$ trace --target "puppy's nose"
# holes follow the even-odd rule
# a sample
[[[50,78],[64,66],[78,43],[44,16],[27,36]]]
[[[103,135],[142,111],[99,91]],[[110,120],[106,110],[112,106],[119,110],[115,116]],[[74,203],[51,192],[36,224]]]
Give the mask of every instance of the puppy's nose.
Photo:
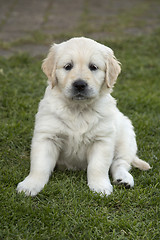
[[[75,89],[76,90],[80,92],[84,91],[85,89],[88,85],[84,80],[80,79],[76,80],[73,84],[73,86]]]

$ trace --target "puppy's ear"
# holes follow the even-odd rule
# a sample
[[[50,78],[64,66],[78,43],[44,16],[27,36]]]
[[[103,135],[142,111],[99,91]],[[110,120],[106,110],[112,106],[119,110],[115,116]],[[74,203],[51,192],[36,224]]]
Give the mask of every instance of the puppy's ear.
[[[46,58],[43,60],[42,67],[43,72],[45,73],[48,78],[49,81],[51,81],[52,85],[53,88],[56,83],[56,73],[55,75],[56,67],[55,56],[56,54],[55,43],[50,49],[48,54]]]
[[[117,78],[121,71],[120,63],[116,58],[114,55],[113,51],[109,48],[108,48],[109,50],[108,51],[106,63],[106,80],[107,86],[108,88],[112,88],[115,83],[117,79]]]

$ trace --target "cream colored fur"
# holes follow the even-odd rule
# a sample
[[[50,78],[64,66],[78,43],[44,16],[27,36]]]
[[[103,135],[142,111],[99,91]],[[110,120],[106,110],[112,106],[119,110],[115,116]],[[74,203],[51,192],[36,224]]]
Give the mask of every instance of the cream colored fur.
[[[127,187],[133,187],[134,183],[133,177],[129,172],[132,165],[141,169],[146,170],[150,168],[149,164],[139,159],[136,154],[137,148],[134,131],[130,120],[119,111],[116,106],[116,102],[110,94],[121,69],[120,64],[115,57],[113,51],[109,48],[90,39],[84,38],[74,38],[60,44],[54,44],[51,48],[47,57],[43,62],[42,68],[48,79],[48,85],[44,97],[40,102],[38,112],[36,116],[34,135],[32,140],[31,157],[31,166],[30,173],[17,187],[18,192],[25,192],[25,194],[34,196],[43,189],[44,185],[48,182],[50,174],[56,166],[62,169],[87,169],[88,187],[95,192],[109,195],[113,190],[109,177],[109,169],[113,179],[113,183],[119,184],[123,184]],[[77,79],[83,80],[88,85],[85,97],[73,95],[73,85]],[[97,67],[94,70],[89,68],[90,63]],[[67,69],[67,64],[71,64],[72,69]]]

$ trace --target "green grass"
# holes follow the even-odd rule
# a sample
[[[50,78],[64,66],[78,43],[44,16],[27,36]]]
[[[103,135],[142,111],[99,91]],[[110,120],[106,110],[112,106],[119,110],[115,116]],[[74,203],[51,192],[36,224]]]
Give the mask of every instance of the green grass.
[[[160,235],[159,231],[160,225],[159,205],[160,201],[159,192],[160,188],[159,184],[160,178],[159,172],[160,166],[160,150],[159,146],[160,128],[160,67],[159,63],[160,55],[160,33],[158,32],[150,36],[142,37],[119,41],[111,41],[106,43],[115,50],[115,54],[122,64],[122,72],[114,89],[113,96],[117,97],[119,109],[131,119],[135,128],[139,150],[139,156],[149,162],[153,168],[147,172],[143,172],[137,169],[131,169],[135,180],[135,185],[134,189],[128,190],[114,186],[114,190],[113,194],[106,198],[92,193],[87,186],[86,172],[56,171],[53,173],[49,182],[42,191],[35,197],[26,197],[22,194],[16,194],[16,185],[29,173],[29,162],[30,146],[34,125],[34,116],[37,110],[39,100],[42,98],[46,84],[46,80],[41,70],[41,60],[24,55],[17,55],[8,59],[0,58],[0,110],[1,126],[0,139],[1,183],[0,200],[1,204],[0,219],[0,239],[45,239],[54,239],[58,240],[67,239],[73,239],[77,240],[84,239],[106,239],[125,240],[160,239]]]

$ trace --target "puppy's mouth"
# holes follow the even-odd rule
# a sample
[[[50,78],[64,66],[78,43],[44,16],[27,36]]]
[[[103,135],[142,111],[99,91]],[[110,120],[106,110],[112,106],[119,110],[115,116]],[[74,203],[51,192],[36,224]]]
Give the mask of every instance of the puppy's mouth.
[[[88,99],[88,96],[85,95],[81,93],[79,93],[75,94],[73,97],[72,95],[72,100],[84,100]]]

